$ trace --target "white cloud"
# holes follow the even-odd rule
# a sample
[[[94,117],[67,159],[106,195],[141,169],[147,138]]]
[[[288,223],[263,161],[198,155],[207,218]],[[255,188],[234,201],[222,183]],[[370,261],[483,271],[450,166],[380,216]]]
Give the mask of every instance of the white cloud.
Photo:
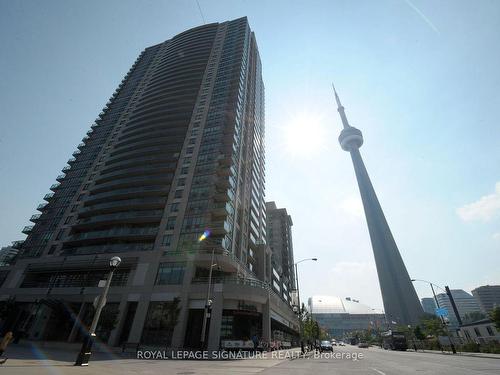
[[[457,213],[463,221],[473,221],[477,220],[488,221],[492,219],[500,213],[500,182],[497,182],[495,186],[495,191],[493,194],[485,195],[475,202],[465,205],[457,209]]]
[[[360,300],[360,302],[368,305],[373,308],[382,308],[382,302],[377,273],[374,262],[341,261],[336,263],[331,270],[331,289],[334,295],[341,297],[351,297]]]
[[[494,233],[492,236],[493,239],[496,240],[500,240],[500,232],[496,232],[498,233]]]

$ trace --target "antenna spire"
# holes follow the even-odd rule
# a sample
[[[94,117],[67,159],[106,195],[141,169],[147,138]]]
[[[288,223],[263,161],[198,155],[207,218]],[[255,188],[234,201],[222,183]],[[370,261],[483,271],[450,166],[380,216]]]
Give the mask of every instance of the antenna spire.
[[[344,128],[349,128],[350,126],[346,117],[344,108],[341,103],[340,99],[337,93],[334,85],[332,81],[332,87],[334,92],[335,98],[337,105],[338,108],[337,109],[340,115],[342,122]]]

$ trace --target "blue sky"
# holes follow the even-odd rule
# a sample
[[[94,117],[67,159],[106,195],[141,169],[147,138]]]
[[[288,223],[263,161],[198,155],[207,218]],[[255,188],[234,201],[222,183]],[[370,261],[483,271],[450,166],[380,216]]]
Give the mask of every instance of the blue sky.
[[[317,256],[319,261],[300,264],[301,295],[324,294],[354,297],[374,307],[382,307],[370,243],[349,155],[341,150],[337,140],[341,126],[333,101],[330,83],[334,80],[351,123],[362,130],[366,141],[361,151],[376,190],[411,276],[466,290],[487,283],[500,283],[500,184],[500,133],[499,128],[500,108],[500,3],[496,1],[414,1],[396,0],[364,1],[217,1],[199,0],[206,22],[219,22],[247,15],[260,47],[266,92],[267,198],[288,209],[294,220],[295,259]],[[173,1],[5,1],[0,1],[0,115],[0,246],[24,237],[20,232],[51,184],[141,50],[203,22],[195,0]],[[416,285],[420,296],[429,296],[428,286]]]

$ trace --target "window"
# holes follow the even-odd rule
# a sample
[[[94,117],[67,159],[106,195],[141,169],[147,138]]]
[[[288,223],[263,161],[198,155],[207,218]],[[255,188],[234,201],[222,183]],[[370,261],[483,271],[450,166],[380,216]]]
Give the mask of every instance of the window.
[[[184,174],[188,174],[189,168],[187,167],[183,167],[181,170],[181,174],[186,175]]]
[[[185,268],[185,263],[161,263],[159,266],[156,282],[157,285],[163,285],[182,284]]]
[[[480,337],[481,335],[481,334],[478,328],[474,328],[474,331],[477,337]]]
[[[486,326],[487,331],[490,336],[495,336],[495,334],[491,326]]]
[[[65,221],[64,224],[66,224],[70,223],[70,222],[72,218],[72,216],[68,216]]]
[[[172,205],[171,203],[170,210],[172,212],[178,212],[179,210],[179,203],[173,203]]]
[[[162,244],[163,246],[167,246],[167,247],[171,245],[172,235],[168,234],[166,235],[164,235],[162,240]]]
[[[48,254],[53,254],[55,251],[57,246],[53,245],[54,246],[51,246],[48,252]]]
[[[175,226],[176,217],[169,217],[167,221],[166,229],[169,230],[173,230]]]
[[[179,178],[178,180],[178,184],[176,185],[180,186],[184,186],[186,181],[186,179],[184,178]]]
[[[183,190],[176,190],[174,194],[174,198],[182,198]]]

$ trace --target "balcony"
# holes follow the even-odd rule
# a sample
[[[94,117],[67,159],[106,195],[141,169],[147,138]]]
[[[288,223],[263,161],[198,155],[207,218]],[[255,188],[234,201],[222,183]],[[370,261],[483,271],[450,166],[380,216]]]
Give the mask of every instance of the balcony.
[[[229,189],[227,190],[219,191],[215,191],[214,196],[214,200],[218,202],[224,202],[231,201],[234,199],[234,195]]]
[[[270,290],[270,285],[267,283],[257,279],[251,278],[234,277],[228,276],[230,277],[212,277],[212,284],[220,283],[225,284],[244,285],[257,288],[261,288],[266,290]],[[208,283],[208,277],[197,277],[192,279],[192,284],[201,283],[205,284]]]
[[[211,212],[213,216],[225,216],[229,214],[232,214],[234,210],[232,206],[229,202],[224,202],[216,203],[214,202],[210,207]]]
[[[80,217],[88,216],[102,212],[111,212],[122,211],[125,209],[132,209],[136,208],[143,209],[158,209],[163,208],[166,202],[166,198],[140,198],[136,199],[132,199],[113,201],[107,201],[89,206],[86,206],[84,210],[80,211]]]
[[[85,148],[85,143],[81,143],[76,147],[81,150],[84,146]]]
[[[116,238],[120,239],[137,240],[146,240],[144,239],[153,240],[158,232],[158,226],[153,227],[117,227],[106,230],[85,232],[73,234],[66,242],[75,244],[77,243],[96,242],[100,242],[99,240]]]
[[[37,208],[38,211],[43,211],[45,207],[46,207],[48,203],[42,203],[38,205]]]
[[[23,245],[24,241],[25,240],[17,240],[19,241],[14,241],[12,242],[12,246],[13,248],[18,249]]]
[[[41,214],[35,214],[31,216],[30,221],[33,222],[37,222],[41,216]]]
[[[72,155],[75,156],[81,154],[81,151],[79,150],[75,150],[77,151],[74,151]]]
[[[50,201],[54,195],[54,193],[47,193],[44,197],[43,199],[47,201]]]
[[[66,172],[65,173],[71,169],[71,166],[65,166],[62,170],[62,172]]]
[[[50,190],[54,191],[56,189],[60,186],[60,183],[56,183],[50,186]]]
[[[231,227],[229,223],[226,221],[219,221],[217,222],[212,222],[211,225],[211,232],[215,235],[219,235],[228,233],[231,231]]]
[[[161,218],[163,214],[163,210],[147,210],[143,211],[133,211],[99,215],[86,217],[81,218],[72,228],[80,228],[98,225],[115,223],[160,223]]]
[[[56,180],[58,181],[62,181],[66,176],[65,174],[61,174],[57,176]]]
[[[32,230],[34,226],[32,225],[30,226],[25,226],[22,231],[22,233],[27,234],[31,233]]]
[[[75,162],[76,160],[77,159],[73,157],[69,159],[67,163],[70,164]]]

